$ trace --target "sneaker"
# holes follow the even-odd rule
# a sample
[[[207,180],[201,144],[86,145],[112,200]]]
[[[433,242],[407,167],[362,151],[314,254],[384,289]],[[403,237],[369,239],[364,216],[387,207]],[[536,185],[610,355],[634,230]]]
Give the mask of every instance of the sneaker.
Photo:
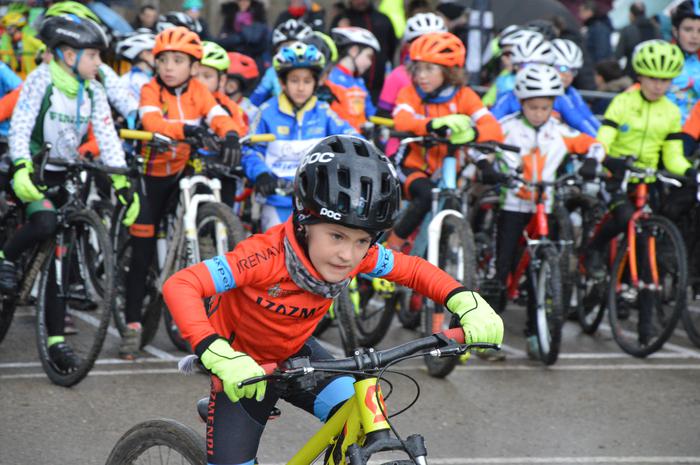
[[[597,280],[601,280],[605,278],[605,269],[603,261],[603,257],[601,252],[595,249],[589,249],[585,257],[584,264],[586,271],[587,276],[593,279]]]
[[[535,335],[527,337],[526,346],[528,358],[532,360],[540,360],[539,345],[539,341]]]
[[[4,259],[0,259],[0,292],[7,293],[13,293],[17,286],[17,272],[14,263],[8,260]]]
[[[487,349],[483,351],[477,351],[476,354],[480,359],[491,362],[506,361],[506,353],[502,350],[491,349]]]
[[[72,316],[68,313],[67,313],[64,318],[64,334],[69,335],[74,335],[78,333],[78,331]]]
[[[119,350],[119,356],[124,359],[129,360],[134,360],[139,356],[141,344],[142,329],[140,326],[136,327],[127,326],[127,327],[123,335]]]
[[[50,346],[48,349],[49,357],[58,369],[64,373],[70,373],[75,371],[79,368],[83,361],[73,350],[69,345],[64,342],[60,342]]]

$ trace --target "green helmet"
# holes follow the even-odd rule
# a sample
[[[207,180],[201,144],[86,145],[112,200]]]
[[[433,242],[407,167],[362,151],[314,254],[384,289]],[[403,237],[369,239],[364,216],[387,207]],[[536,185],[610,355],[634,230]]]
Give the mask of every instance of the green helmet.
[[[684,64],[684,58],[683,53],[677,45],[661,40],[649,40],[643,42],[636,46],[632,59],[632,65],[634,70],[638,75],[661,79],[672,79],[678,76],[682,71]]]
[[[72,14],[80,18],[89,19],[101,25],[101,21],[95,13],[83,4],[73,1],[62,1],[54,4],[46,10],[45,17],[58,16],[68,14]]]
[[[223,72],[227,71],[230,65],[230,59],[225,49],[216,43],[207,41],[202,41],[203,55],[201,60],[201,64]]]

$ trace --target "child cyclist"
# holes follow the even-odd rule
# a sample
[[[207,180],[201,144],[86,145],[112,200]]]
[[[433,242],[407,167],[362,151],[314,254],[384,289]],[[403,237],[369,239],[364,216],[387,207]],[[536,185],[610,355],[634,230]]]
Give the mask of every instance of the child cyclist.
[[[400,90],[394,111],[394,123],[397,131],[407,131],[420,135],[450,132],[450,140],[454,143],[466,143],[475,139],[479,141],[502,141],[503,135],[499,124],[482,103],[477,94],[470,88],[464,85],[463,67],[465,62],[466,50],[462,41],[450,32],[426,34],[415,40],[409,49],[411,64],[409,68],[413,85]],[[431,190],[436,185],[431,178],[440,168],[447,153],[447,146],[441,145],[427,149],[420,144],[410,144],[406,154],[398,162],[406,197],[412,200],[412,214],[403,216],[395,226],[387,244],[396,250],[400,250],[411,233],[423,220],[430,208],[432,196]]]
[[[253,464],[269,413],[281,396],[263,382],[241,388],[236,387],[239,382],[264,373],[259,364],[281,362],[295,355],[309,356],[313,360],[333,358],[312,336],[315,327],[329,308],[334,297],[359,273],[385,278],[413,288],[440,303],[459,316],[467,342],[502,343],[503,324],[500,318],[476,292],[465,289],[449,275],[420,258],[394,253],[375,242],[381,232],[391,227],[400,203],[400,186],[394,169],[387,158],[370,143],[352,136],[329,136],[311,148],[300,165],[295,178],[295,213],[286,222],[243,241],[232,251],[177,272],[163,285],[164,298],[178,326],[206,368],[223,381],[223,393],[211,391],[207,426],[210,432],[207,459],[209,464]],[[285,400],[325,421],[354,393],[352,376],[336,376],[321,383],[311,390],[282,395]],[[201,301],[212,296],[215,311],[208,314]]]
[[[604,164],[611,171],[612,179],[607,188],[612,195],[611,205],[612,213],[610,220],[603,224],[597,235],[593,237],[587,248],[586,267],[587,273],[594,278],[604,278],[603,255],[607,242],[623,231],[634,210],[626,192],[619,192],[621,179],[626,167],[625,156],[632,155],[637,157],[634,165],[641,168],[657,168],[661,157],[665,169],[676,175],[687,177],[687,188],[672,192],[664,203],[668,210],[687,211],[694,200],[694,195],[687,196],[685,191],[697,189],[697,172],[683,154],[680,110],[665,95],[673,79],[682,71],[684,60],[682,51],[675,45],[659,40],[649,40],[641,43],[636,47],[632,57],[632,66],[638,76],[639,86],[618,95],[613,99],[605,114],[597,139],[605,146],[608,156]],[[641,308],[639,322],[639,336],[641,345],[647,343],[654,331],[650,320],[651,308]],[[644,305],[654,301],[642,294],[650,291],[642,289],[639,301]],[[633,188],[635,182],[653,182],[653,179],[633,180],[628,187]]]
[[[682,72],[674,78],[667,94],[668,98],[679,107],[683,124],[687,120],[694,105],[700,97],[700,3],[695,0],[685,0],[674,9],[671,18],[674,36],[677,44],[684,53],[685,60]]]
[[[252,126],[251,133],[274,133],[277,139],[273,142],[258,145],[244,155],[242,162],[247,177],[254,183],[257,193],[265,199],[261,215],[261,227],[264,232],[274,225],[285,222],[292,212],[293,203],[290,195],[276,195],[275,191],[278,184],[278,178],[285,178],[291,181],[302,159],[303,154],[321,138],[335,134],[356,134],[353,128],[335,114],[326,102],[320,102],[314,94],[325,64],[325,58],[315,46],[300,42],[296,42],[282,48],[273,59],[273,65],[279,78],[282,91],[278,97],[269,100],[260,107],[260,111]]]
[[[160,133],[179,141],[188,138],[207,140],[210,136],[203,123],[214,130],[222,140],[222,158],[234,162],[239,152],[238,136],[243,133],[245,128],[238,125],[216,101],[205,85],[196,79],[202,53],[202,46],[197,34],[183,27],[172,27],[158,34],[153,52],[156,60],[157,75],[142,88],[139,112],[144,130]],[[156,245],[156,229],[164,215],[168,200],[177,187],[179,178],[189,159],[190,147],[180,143],[176,148],[163,152],[153,153],[146,147],[143,153],[145,159],[144,188],[141,212],[130,229],[132,249],[132,260],[126,279],[127,293],[125,307],[127,326],[120,348],[120,355],[127,359],[133,359],[139,354],[141,331],[141,309],[145,293],[146,274],[151,263]]]
[[[243,112],[244,121],[248,124],[254,119],[258,109],[246,96],[259,76],[257,65],[254,59],[246,55],[236,52],[228,52],[230,64],[228,71],[224,90],[226,95],[237,104]]]
[[[152,52],[155,45],[155,35],[149,32],[145,33],[137,33],[129,36],[118,42],[116,46],[116,52],[117,56],[129,62],[131,66],[128,72],[120,77],[122,84],[128,88],[132,96],[136,101],[140,101],[141,88],[150,81],[153,75],[155,67],[154,57]]]
[[[14,164],[13,189],[26,208],[27,222],[3,246],[0,256],[0,290],[11,291],[16,285],[16,271],[13,264],[28,248],[48,238],[55,232],[57,219],[56,209],[65,201],[65,192],[48,200],[43,193],[44,187],[35,185],[31,178],[34,168],[31,157],[39,152],[45,143],[53,144],[49,156],[61,158],[73,158],[91,123],[105,166],[125,167],[124,153],[114,125],[104,88],[95,80],[100,63],[100,51],[107,48],[107,36],[99,25],[88,19],[81,19],[71,14],[46,18],[41,24],[39,36],[54,54],[50,63],[41,65],[27,77],[26,85],[22,87],[16,109],[12,118],[9,137],[10,155]],[[47,318],[49,356],[58,369],[67,373],[76,370],[82,361],[64,340],[65,301],[57,293],[55,267],[49,267],[47,298]],[[139,211],[139,198],[137,194],[129,195],[129,182],[124,175],[113,175],[112,180],[118,199],[126,208],[125,225],[132,224]],[[46,187],[62,186],[66,180],[65,168],[48,164],[45,170]]]
[[[567,155],[573,153],[586,155],[580,170],[583,177],[591,180],[595,175],[598,162],[602,161],[605,155],[602,145],[596,142],[594,138],[571,128],[553,116],[553,105],[556,98],[564,94],[564,85],[557,71],[548,65],[533,64],[519,71],[516,76],[514,91],[522,107],[522,111],[499,120],[505,136],[505,143],[520,147],[519,157],[503,157],[508,170],[513,172],[522,168],[522,177],[528,181],[555,181],[559,169],[567,160]],[[517,186],[503,188],[497,228],[497,277],[502,289],[497,311],[505,311],[507,278],[517,263],[517,253],[518,241],[535,211],[532,188]],[[529,356],[538,358],[538,341],[536,336],[534,290],[528,292],[528,309],[526,325],[527,351]],[[485,181],[505,180],[503,174],[495,172],[486,159],[478,163]],[[550,187],[546,192],[546,212],[551,214],[553,193]],[[495,358],[503,359],[499,353],[492,353]]]

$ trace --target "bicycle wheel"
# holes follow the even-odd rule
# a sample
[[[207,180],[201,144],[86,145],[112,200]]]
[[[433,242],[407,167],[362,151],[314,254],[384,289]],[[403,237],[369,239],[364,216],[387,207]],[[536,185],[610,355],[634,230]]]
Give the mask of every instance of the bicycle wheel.
[[[359,292],[359,307],[355,313],[355,319],[357,330],[357,335],[359,344],[364,347],[376,345],[381,341],[391,325],[392,320],[397,307],[398,298],[396,291],[387,296],[381,295],[372,288],[372,280],[358,277],[357,282],[358,289],[354,292]]]
[[[685,247],[680,233],[675,225],[665,218],[657,216],[651,216],[638,221],[637,246],[636,251],[640,286],[633,287],[630,282],[630,267],[626,239],[619,249],[613,265],[611,283],[608,294],[608,305],[610,325],[614,339],[624,351],[636,357],[645,357],[661,348],[671,335],[687,302],[687,265]],[[658,274],[658,287],[650,284],[643,285],[652,260],[656,263]],[[646,278],[648,284],[651,280],[651,276]]]
[[[562,298],[561,268],[557,251],[551,247],[546,247],[539,250],[539,266],[535,273],[536,317],[536,324],[540,358],[546,365],[554,364],[558,357],[560,347],[562,327],[564,322],[564,308]]]
[[[198,210],[196,227],[199,251],[199,257],[201,261],[229,252],[241,241],[245,238],[245,232],[240,222],[229,207],[221,203],[212,203],[201,204]],[[163,310],[165,329],[172,343],[180,350],[186,352],[191,352],[191,348],[181,335],[179,330],[168,310],[167,306],[163,305]],[[184,253],[176,263],[175,271],[193,265]]]
[[[207,464],[205,439],[183,423],[168,419],[158,419],[137,424],[125,433],[117,442],[107,458],[106,465],[166,464],[174,463],[196,465],[203,465]]]
[[[562,294],[562,303],[567,314],[576,312],[576,308],[571,306],[572,296],[574,289],[575,282],[576,260],[574,245],[574,235],[573,226],[568,211],[563,207],[559,207],[554,210],[552,216],[557,234],[557,238],[560,242],[559,248],[558,246]]]
[[[334,299],[333,309],[340,335],[342,345],[346,356],[351,356],[356,348],[359,346],[355,330],[354,313],[354,306],[349,294],[349,290],[346,288]]]
[[[607,287],[609,283],[610,272],[606,273],[606,277],[602,280],[588,277],[582,267],[583,260],[587,252],[587,248],[592,232],[605,213],[605,210],[601,203],[595,203],[586,208],[582,208],[582,223],[576,249],[578,254],[575,262],[578,268],[575,274],[575,285],[576,317],[584,333],[593,335],[597,330],[605,315],[607,296]],[[610,262],[609,252],[605,251],[604,262],[607,266]]]
[[[421,323],[421,315],[422,309],[426,304],[426,299],[416,292],[408,288],[397,290],[398,311],[397,316],[403,328],[413,330],[419,327]]]
[[[700,347],[700,308],[686,304],[683,308],[681,315],[684,328],[691,342],[698,347]],[[2,335],[0,332],[0,342],[2,339]]]
[[[453,215],[449,215],[444,218],[441,228],[437,266],[462,283],[468,289],[475,289],[476,268],[474,239],[471,228],[466,221]],[[458,317],[447,311],[441,303],[431,302],[423,308],[422,335],[428,336],[442,331],[449,328],[459,327]],[[424,360],[430,376],[441,378],[445,377],[452,371],[459,361],[459,357],[447,357],[441,358],[425,355]]]
[[[61,254],[60,261],[50,255],[43,265],[40,279],[37,300],[36,337],[42,366],[52,382],[64,386],[71,386],[79,382],[88,374],[100,352],[111,316],[114,303],[114,257],[107,231],[97,215],[89,209],[68,214],[67,226],[62,233],[63,242],[56,244],[56,250]],[[64,372],[55,365],[48,355],[47,339],[49,335],[47,325],[47,311],[55,311],[56,305],[65,305],[67,315],[73,319],[77,332],[66,336],[66,343],[71,346],[82,361],[74,371]],[[95,288],[93,278],[88,275],[93,269],[86,262],[96,257],[105,264],[102,279],[103,286],[101,294]],[[49,287],[55,288],[56,295],[49,291]],[[54,277],[49,283],[50,276]]]

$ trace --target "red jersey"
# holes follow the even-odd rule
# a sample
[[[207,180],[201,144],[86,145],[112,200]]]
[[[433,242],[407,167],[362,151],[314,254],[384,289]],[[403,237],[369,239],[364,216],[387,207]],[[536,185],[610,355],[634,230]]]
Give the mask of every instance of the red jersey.
[[[163,288],[163,296],[183,336],[199,355],[216,336],[233,340],[232,347],[249,355],[259,363],[276,363],[285,360],[300,350],[332,303],[332,299],[313,294],[297,286],[288,273],[285,263],[284,237],[287,237],[303,264],[317,279],[321,279],[294,237],[294,229],[291,217],[287,222],[271,228],[264,234],[255,235],[239,243],[233,251],[179,271],[167,280]],[[373,245],[351,276],[363,273],[373,277],[381,277],[411,288],[438,302],[445,303],[454,291],[462,288],[461,284],[444,272],[421,258],[396,253],[380,245]],[[212,297],[207,312],[201,300],[207,297]]]

